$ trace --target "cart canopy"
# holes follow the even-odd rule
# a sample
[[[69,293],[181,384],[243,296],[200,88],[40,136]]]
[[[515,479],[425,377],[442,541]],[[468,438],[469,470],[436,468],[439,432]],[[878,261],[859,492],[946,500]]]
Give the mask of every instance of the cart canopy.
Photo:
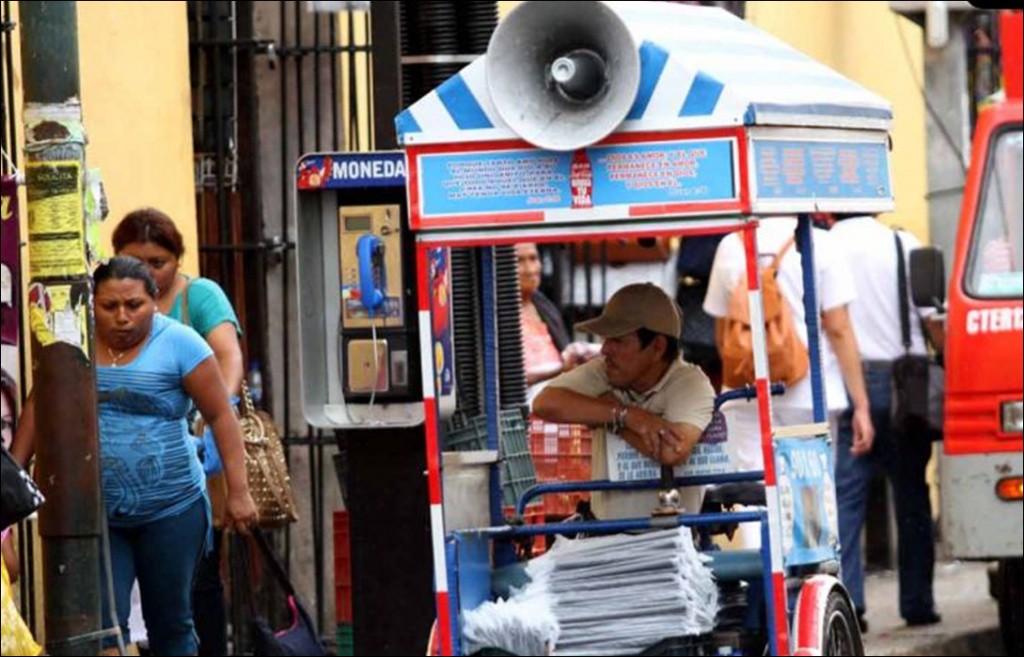
[[[640,50],[641,83],[634,105],[617,132],[643,132],[702,129],[741,126],[772,126],[888,130],[892,121],[891,103],[757,27],[721,9],[656,2],[608,2],[629,27]],[[517,135],[504,123],[491,101],[487,87],[484,56],[397,116],[399,141],[404,145],[518,139]]]

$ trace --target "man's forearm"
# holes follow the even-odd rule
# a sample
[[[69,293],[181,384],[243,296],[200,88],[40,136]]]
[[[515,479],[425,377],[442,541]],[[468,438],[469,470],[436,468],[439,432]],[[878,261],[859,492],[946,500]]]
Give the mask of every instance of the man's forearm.
[[[604,425],[614,422],[617,411],[622,404],[612,399],[591,397],[562,388],[558,388],[549,386],[538,395],[533,404],[533,414],[549,422],[595,426]]]

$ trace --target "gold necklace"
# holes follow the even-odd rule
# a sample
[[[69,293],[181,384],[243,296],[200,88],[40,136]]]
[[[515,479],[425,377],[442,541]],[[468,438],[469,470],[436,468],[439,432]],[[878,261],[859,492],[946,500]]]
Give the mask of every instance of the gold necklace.
[[[120,361],[131,349],[123,351],[115,355],[112,349],[108,346],[106,349],[112,361],[112,367],[117,368],[119,365]]]

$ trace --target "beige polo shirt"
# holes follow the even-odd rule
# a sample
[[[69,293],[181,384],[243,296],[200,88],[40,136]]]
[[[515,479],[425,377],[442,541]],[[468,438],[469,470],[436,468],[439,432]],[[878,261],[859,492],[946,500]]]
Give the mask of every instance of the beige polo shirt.
[[[644,394],[612,387],[607,377],[603,357],[593,360],[552,380],[549,385],[596,398],[610,392],[624,404],[638,407],[673,423],[686,423],[703,431],[711,421],[714,408],[715,392],[708,379],[699,367],[677,359],[658,383]],[[630,491],[626,492],[597,492],[592,495],[592,507],[599,519],[647,517],[658,504],[657,491]],[[592,449],[592,480],[608,480],[607,447],[605,433],[602,427],[596,427]],[[702,488],[689,488],[682,491],[682,503],[687,513],[699,513],[702,499]]]

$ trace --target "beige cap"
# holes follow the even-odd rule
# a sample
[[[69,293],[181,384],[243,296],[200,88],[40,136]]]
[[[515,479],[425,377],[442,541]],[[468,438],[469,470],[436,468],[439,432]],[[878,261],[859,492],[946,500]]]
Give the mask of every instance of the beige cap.
[[[644,328],[656,333],[677,337],[681,334],[681,313],[676,304],[663,290],[654,284],[646,283],[626,286],[614,294],[599,317],[575,325],[575,330],[594,334],[604,338],[617,338]]]

